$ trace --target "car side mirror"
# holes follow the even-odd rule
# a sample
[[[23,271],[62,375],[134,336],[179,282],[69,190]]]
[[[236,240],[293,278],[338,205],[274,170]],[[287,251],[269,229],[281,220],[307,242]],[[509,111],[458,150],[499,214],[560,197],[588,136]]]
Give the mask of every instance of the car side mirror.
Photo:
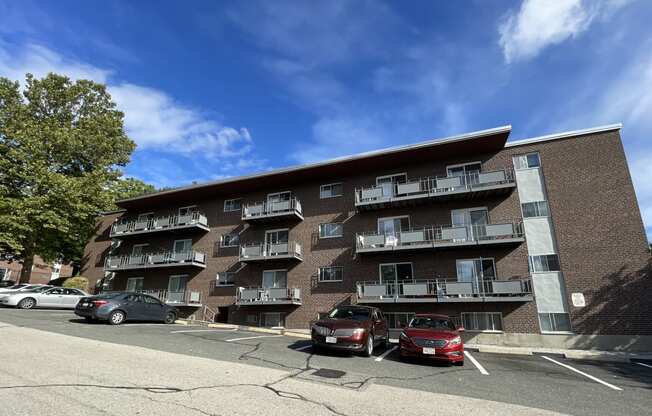
[[[461,326],[457,328],[458,333],[459,332],[463,332],[465,331],[464,327]]]

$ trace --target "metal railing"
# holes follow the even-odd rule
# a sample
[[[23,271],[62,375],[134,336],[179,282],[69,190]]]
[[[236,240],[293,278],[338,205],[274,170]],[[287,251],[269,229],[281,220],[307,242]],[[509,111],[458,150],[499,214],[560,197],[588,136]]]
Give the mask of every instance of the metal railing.
[[[164,289],[149,289],[147,290],[137,290],[134,292],[150,295],[158,298],[161,302],[172,305],[201,305],[201,292],[184,290],[185,291],[171,291]],[[99,293],[117,293],[120,291],[110,290],[103,290]]]
[[[358,299],[367,299],[434,298],[444,300],[448,298],[470,298],[528,296],[532,296],[532,286],[530,277],[505,280],[494,280],[460,281],[453,279],[413,280],[397,282],[364,281],[356,283]]]
[[[185,227],[193,225],[200,225],[206,227],[208,226],[207,218],[204,214],[195,211],[184,215],[173,215],[154,217],[141,220],[130,218],[117,221],[112,225],[110,235],[112,236],[123,235],[133,233],[140,233],[148,231],[155,231]]]
[[[424,245],[432,245],[448,243],[484,242],[497,241],[506,239],[523,238],[524,234],[522,222],[502,222],[501,223],[474,225],[461,225],[457,226],[451,225],[437,225],[413,228],[390,234],[369,232],[356,234],[356,249],[379,249],[399,247],[416,247]]]
[[[139,268],[144,268],[154,266],[186,264],[197,265],[205,265],[206,256],[204,253],[192,250],[193,251],[177,252],[169,251],[154,253],[147,253],[139,255],[108,256],[104,265],[106,270],[115,270]]]
[[[450,193],[468,192],[492,186],[515,183],[513,169],[502,169],[493,171],[479,172],[456,176],[425,177],[409,179],[406,182],[355,188],[355,204],[383,202],[389,201],[394,198],[415,197],[427,197]]]
[[[247,204],[242,207],[242,219],[244,220],[269,217],[290,214],[297,214],[298,216],[302,216],[302,207],[300,202],[297,198],[292,198],[285,201],[265,201]]]
[[[267,304],[274,303],[301,303],[301,288],[279,288],[239,287],[236,296],[236,304],[250,304],[263,303]]]
[[[257,244],[241,245],[239,257],[241,261],[246,260],[264,259],[285,258],[290,257],[302,259],[302,247],[300,243],[293,241],[270,244]]]

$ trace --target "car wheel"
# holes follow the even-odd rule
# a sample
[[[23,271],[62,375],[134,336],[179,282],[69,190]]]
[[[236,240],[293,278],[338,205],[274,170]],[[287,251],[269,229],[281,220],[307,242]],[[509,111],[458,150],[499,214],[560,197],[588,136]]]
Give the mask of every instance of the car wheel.
[[[109,317],[109,323],[112,325],[118,325],[122,324],[125,320],[126,317],[124,312],[118,310],[112,312]]]
[[[363,355],[366,357],[370,357],[373,353],[374,347],[374,338],[372,334],[369,334]]]
[[[26,298],[21,300],[18,304],[18,308],[23,309],[31,309],[35,307],[36,305],[36,300],[33,298]]]
[[[176,320],[176,314],[173,312],[168,312],[165,317],[164,322],[166,324],[173,324]]]

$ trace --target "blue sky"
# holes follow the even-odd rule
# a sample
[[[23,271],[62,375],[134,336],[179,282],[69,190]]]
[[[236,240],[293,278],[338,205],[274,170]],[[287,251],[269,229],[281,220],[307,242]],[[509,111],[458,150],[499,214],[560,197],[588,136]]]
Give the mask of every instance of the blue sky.
[[[624,123],[623,138],[648,234],[652,236],[652,89],[652,2],[620,0],[537,0],[444,2],[422,1],[400,2],[366,1],[179,1],[97,2],[69,1],[20,2],[0,0],[0,75],[21,80],[27,71],[40,76],[52,71],[106,83],[125,116],[127,132],[139,145],[125,173],[160,186],[174,186],[258,171],[509,124],[513,125],[512,140],[618,122]]]

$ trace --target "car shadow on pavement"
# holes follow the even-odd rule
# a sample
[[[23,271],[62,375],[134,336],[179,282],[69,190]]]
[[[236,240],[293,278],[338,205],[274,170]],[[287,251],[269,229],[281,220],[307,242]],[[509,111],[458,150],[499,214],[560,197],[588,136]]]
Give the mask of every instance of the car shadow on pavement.
[[[107,320],[97,320],[89,321],[83,318],[73,318],[68,320],[68,322],[72,323],[90,325],[101,325],[114,326],[109,324]],[[166,324],[162,322],[156,321],[133,321],[129,320],[126,324],[116,325],[115,326],[120,326],[136,324],[149,324],[147,325],[155,324],[159,324],[162,326],[166,326]]]

